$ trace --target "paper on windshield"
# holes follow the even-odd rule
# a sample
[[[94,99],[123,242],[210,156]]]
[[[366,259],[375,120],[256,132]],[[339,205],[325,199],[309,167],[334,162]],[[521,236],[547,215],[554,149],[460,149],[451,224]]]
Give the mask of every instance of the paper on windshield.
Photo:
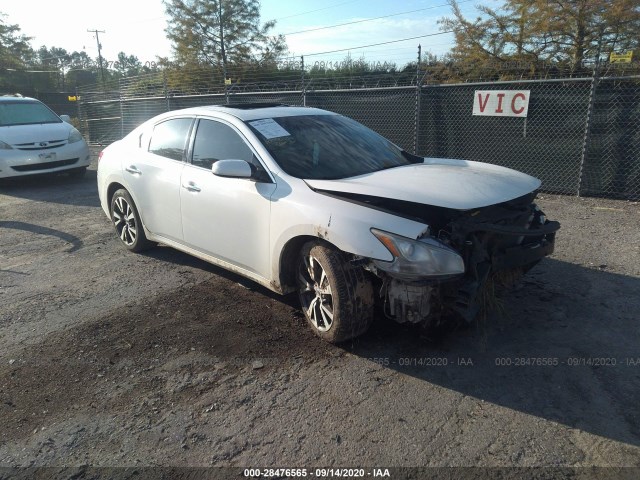
[[[257,130],[267,139],[277,138],[286,136],[290,136],[290,133],[288,132],[282,127],[272,119],[262,119],[260,120],[252,121],[248,123]]]

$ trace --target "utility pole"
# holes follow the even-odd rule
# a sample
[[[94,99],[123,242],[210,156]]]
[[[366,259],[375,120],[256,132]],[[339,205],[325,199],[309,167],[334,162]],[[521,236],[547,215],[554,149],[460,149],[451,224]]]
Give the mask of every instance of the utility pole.
[[[105,31],[101,31],[96,29],[92,30],[88,29],[87,32],[94,33],[96,38],[98,50],[99,64],[101,75],[103,85],[104,87],[105,81],[103,63],[103,61],[101,53],[101,48],[102,48],[101,44],[99,40],[99,33],[106,33]]]

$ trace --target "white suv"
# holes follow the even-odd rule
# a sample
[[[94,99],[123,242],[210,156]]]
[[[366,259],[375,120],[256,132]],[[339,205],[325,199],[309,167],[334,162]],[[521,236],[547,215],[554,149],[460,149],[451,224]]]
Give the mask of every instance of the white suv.
[[[0,96],[0,178],[46,173],[68,172],[75,176],[83,176],[91,160],[90,151],[80,132],[70,124],[64,121],[48,107],[36,99],[17,96]]]
[[[365,332],[374,316],[374,304],[379,301],[386,315],[400,322],[437,323],[457,315],[471,321],[481,305],[484,289],[523,273],[553,251],[557,222],[549,222],[532,201],[541,181],[520,172],[492,165],[468,161],[414,157],[358,122],[330,112],[312,108],[250,105],[196,107],[167,113],[151,119],[103,151],[98,166],[98,187],[102,208],[113,223],[117,235],[128,250],[142,251],[157,241],[239,273],[279,293],[298,292],[303,311],[313,331],[328,342],[341,342]]]

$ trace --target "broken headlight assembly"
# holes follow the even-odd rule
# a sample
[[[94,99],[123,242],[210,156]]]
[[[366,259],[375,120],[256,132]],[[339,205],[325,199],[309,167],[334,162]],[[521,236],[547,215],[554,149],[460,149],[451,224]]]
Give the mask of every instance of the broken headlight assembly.
[[[415,240],[386,232],[372,228],[371,232],[390,252],[395,258],[391,261],[373,260],[375,267],[395,278],[410,281],[416,281],[428,279],[441,279],[459,275],[465,272],[464,261],[459,254],[441,242],[432,237],[427,237]]]

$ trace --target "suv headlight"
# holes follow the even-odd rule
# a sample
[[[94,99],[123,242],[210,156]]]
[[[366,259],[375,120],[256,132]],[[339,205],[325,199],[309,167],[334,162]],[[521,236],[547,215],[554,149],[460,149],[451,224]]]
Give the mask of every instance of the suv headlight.
[[[0,141],[0,150],[6,150],[13,149],[10,145],[2,141]]]
[[[78,142],[79,141],[83,140],[82,134],[76,129],[72,128],[69,135],[68,140],[69,144]]]
[[[435,279],[448,277],[463,274],[465,270],[464,261],[459,254],[444,244],[431,237],[415,240],[375,229],[371,229],[371,233],[387,248],[394,257],[391,262],[375,260],[373,262],[376,267],[394,277],[406,280]]]

